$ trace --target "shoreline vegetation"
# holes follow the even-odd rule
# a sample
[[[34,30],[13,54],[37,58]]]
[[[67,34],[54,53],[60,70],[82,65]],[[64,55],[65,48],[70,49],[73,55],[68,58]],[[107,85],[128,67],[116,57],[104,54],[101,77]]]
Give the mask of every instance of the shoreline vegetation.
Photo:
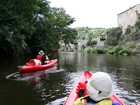
[[[111,46],[108,48],[101,47],[91,48],[89,47],[85,48],[84,52],[89,53],[106,54],[105,53],[107,54],[116,55],[126,55],[124,56],[129,55],[140,55],[140,52],[139,54],[138,50],[135,45],[132,44],[131,46],[131,44],[127,46]]]

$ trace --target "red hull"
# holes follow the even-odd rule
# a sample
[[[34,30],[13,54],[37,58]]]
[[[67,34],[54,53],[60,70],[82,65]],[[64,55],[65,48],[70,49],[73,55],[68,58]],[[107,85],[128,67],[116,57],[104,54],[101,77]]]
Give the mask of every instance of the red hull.
[[[23,73],[31,72],[45,70],[56,66],[58,61],[57,59],[54,60],[50,60],[48,64],[43,65],[31,66],[26,65],[20,68],[20,72]]]
[[[78,90],[82,88],[85,90],[86,90],[86,85],[87,81],[91,78],[92,74],[91,72],[87,71],[83,73],[80,78],[76,85],[72,90],[65,103],[63,104],[66,105],[73,105],[73,103],[78,97]],[[125,105],[123,101],[114,93],[112,97],[111,98],[112,102],[119,102],[120,104],[121,105]],[[86,91],[85,94],[86,95],[88,95]]]

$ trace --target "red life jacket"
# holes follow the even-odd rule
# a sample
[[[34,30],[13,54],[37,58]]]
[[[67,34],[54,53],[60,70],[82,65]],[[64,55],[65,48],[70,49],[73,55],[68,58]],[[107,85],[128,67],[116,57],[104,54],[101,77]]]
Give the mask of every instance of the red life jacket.
[[[42,56],[41,55],[37,55],[37,57],[36,58],[41,61],[42,64]]]

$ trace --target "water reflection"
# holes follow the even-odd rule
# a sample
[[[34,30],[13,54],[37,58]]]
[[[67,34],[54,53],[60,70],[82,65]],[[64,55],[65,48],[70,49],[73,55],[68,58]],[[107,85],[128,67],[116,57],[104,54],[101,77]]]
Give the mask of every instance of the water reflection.
[[[32,73],[20,74],[18,70],[17,71],[17,66],[22,64],[27,61],[28,58],[24,59],[21,58],[20,61],[17,59],[11,59],[4,60],[4,65],[2,61],[0,67],[1,68],[0,75],[0,104],[3,105],[7,105],[11,104],[9,102],[14,105],[62,105],[65,101],[71,90],[85,69],[86,70],[90,70],[91,72],[102,71],[109,73],[113,81],[113,84],[115,91],[122,100],[128,105],[134,105],[140,103],[140,75],[139,77],[140,71],[140,67],[139,63],[140,61],[140,57],[138,56],[119,56],[105,55],[101,55],[82,53],[59,53],[59,56],[55,56],[59,59],[58,66],[58,68],[54,68],[54,70],[41,71]],[[17,97],[16,99],[13,97]]]
[[[61,72],[62,73],[58,72],[56,73],[49,74],[49,80],[47,81],[41,81],[37,83],[34,89],[36,90],[38,94],[40,94],[39,98],[37,99],[39,100],[45,105],[45,104],[50,103],[50,102],[55,100],[58,99],[62,98],[62,93],[64,97],[66,94],[64,92],[65,88],[65,84],[64,83],[66,82],[64,78],[64,74]]]
[[[98,71],[102,71],[106,72],[110,74],[113,80],[115,91],[122,99],[127,105],[134,104],[134,105],[140,103],[140,75],[139,77],[140,71],[140,67],[139,63],[140,61],[140,57],[138,56],[121,56],[103,55],[90,54],[78,53],[66,53],[68,54],[63,54],[60,58],[62,63],[65,62],[65,65],[70,66],[70,68],[65,68],[70,72],[74,72],[74,73],[80,70],[80,71],[85,69],[86,68],[87,68],[93,72]],[[71,69],[74,67],[75,70]],[[94,65],[94,70],[92,69],[93,67]]]
[[[57,67],[55,67],[53,68],[41,71],[35,72],[33,72],[21,74],[18,72],[12,73],[6,76],[6,79],[17,81],[21,81],[24,82],[29,85],[33,85],[33,90],[35,90],[35,91],[38,95],[35,99],[39,102],[40,102],[45,105],[47,103],[48,103],[53,100],[59,98],[61,94],[59,93],[64,93],[59,91],[64,90],[64,89],[59,88],[60,86],[63,88],[65,87],[62,81],[62,83],[59,82],[63,80],[63,78],[62,79],[58,77],[60,77],[64,77],[62,76],[56,77],[58,76],[53,76],[53,77],[50,75],[57,75],[65,70],[61,69],[58,70]],[[52,79],[56,79],[57,80],[52,80]],[[50,86],[53,85],[52,87]],[[55,94],[58,93],[57,95]],[[25,92],[24,94],[26,94]],[[66,95],[65,93],[64,95]],[[37,105],[36,103],[35,105]]]

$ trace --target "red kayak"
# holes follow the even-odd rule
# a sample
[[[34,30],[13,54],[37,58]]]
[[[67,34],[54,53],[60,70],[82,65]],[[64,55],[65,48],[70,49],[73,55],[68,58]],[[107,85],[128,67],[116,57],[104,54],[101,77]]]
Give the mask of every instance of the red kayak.
[[[66,105],[73,105],[74,101],[78,98],[79,98],[78,96],[78,92],[82,87],[85,91],[86,89],[86,85],[87,81],[91,78],[92,74],[91,72],[87,71],[85,71],[81,76],[76,85],[72,90],[65,103],[63,104]],[[112,101],[113,102],[117,102],[121,104],[119,105],[125,105],[123,101],[114,93],[112,97],[110,97]],[[86,95],[84,96],[88,95],[86,90],[84,95]]]
[[[28,63],[24,66],[20,67],[20,72],[23,73],[31,72],[44,70],[49,69],[56,66],[58,61],[59,60],[55,59],[53,60],[48,60],[50,61],[46,64],[42,65],[29,65]]]

